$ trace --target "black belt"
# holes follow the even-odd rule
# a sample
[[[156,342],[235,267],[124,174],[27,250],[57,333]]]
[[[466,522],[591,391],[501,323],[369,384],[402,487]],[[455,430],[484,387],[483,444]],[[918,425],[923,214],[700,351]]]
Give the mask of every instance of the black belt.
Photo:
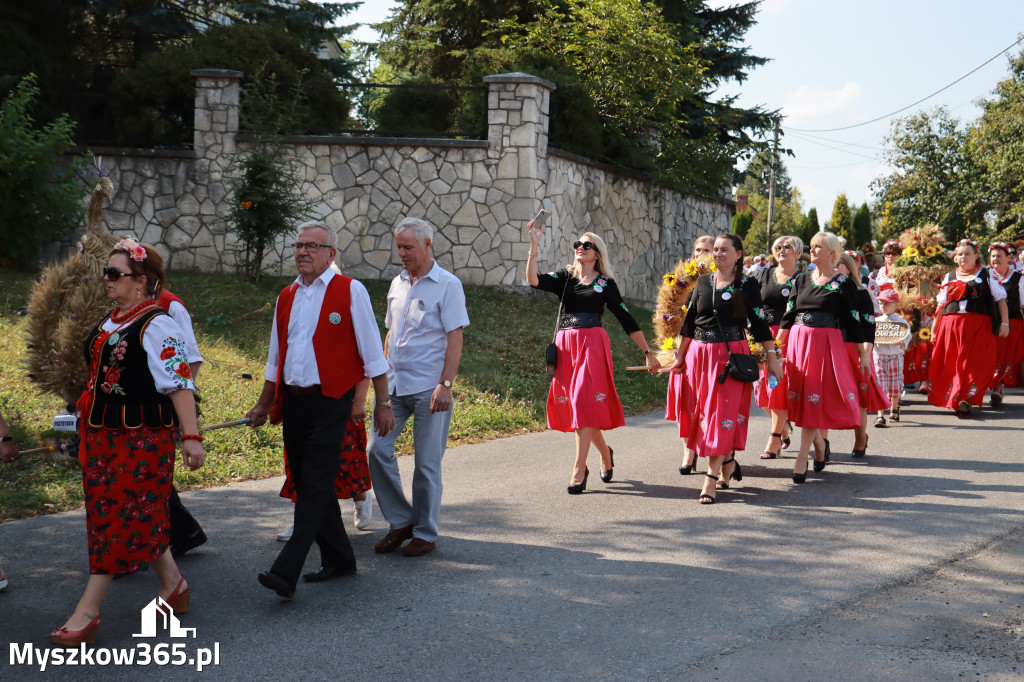
[[[601,315],[594,313],[562,313],[559,319],[559,329],[589,328],[598,327],[602,327],[602,322]]]
[[[834,314],[823,312],[805,312],[796,314],[795,324],[811,327],[820,328],[839,328],[838,320]]]
[[[285,392],[289,395],[296,395],[321,394],[321,385],[315,385],[307,387],[302,387],[285,384]]]
[[[744,330],[738,327],[726,327],[722,330],[715,328],[710,328],[696,327],[694,333],[693,340],[704,343],[730,342],[735,341],[745,340],[746,336]]]

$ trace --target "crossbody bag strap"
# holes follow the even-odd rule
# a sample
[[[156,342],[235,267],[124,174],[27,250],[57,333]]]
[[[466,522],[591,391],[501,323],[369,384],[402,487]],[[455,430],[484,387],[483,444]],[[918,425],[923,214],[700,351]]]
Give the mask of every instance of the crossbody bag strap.
[[[552,343],[556,342],[564,301],[565,295],[569,281],[567,277],[560,299],[560,304],[556,318],[553,336]]]

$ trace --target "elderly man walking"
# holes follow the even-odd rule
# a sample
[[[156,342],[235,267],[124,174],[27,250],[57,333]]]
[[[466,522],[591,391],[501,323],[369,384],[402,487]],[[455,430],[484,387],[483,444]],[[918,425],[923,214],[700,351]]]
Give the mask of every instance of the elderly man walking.
[[[293,533],[269,571],[258,574],[260,584],[287,598],[293,597],[298,579],[312,543],[316,541],[321,553],[321,569],[304,576],[307,581],[317,582],[356,573],[356,563],[335,496],[334,485],[356,385],[371,376],[377,395],[388,395],[387,366],[368,293],[359,281],[337,274],[330,267],[336,255],[337,234],[320,223],[307,223],[301,226],[298,241],[293,245],[299,277],[281,292],[277,300],[263,390],[255,406],[247,414],[253,427],[268,421],[283,424],[283,439],[296,491]],[[374,426],[382,436],[395,426],[390,410],[385,404],[374,410]]]
[[[441,268],[432,258],[431,243],[434,228],[428,221],[407,217],[395,229],[395,244],[404,269],[392,282],[388,295],[385,324],[388,330],[384,345],[389,364],[388,383],[396,428],[389,433],[374,435],[369,448],[369,465],[379,507],[392,528],[374,548],[377,553],[393,552],[407,540],[412,540],[402,551],[407,556],[421,556],[435,549],[442,491],[441,462],[446,447],[452,412],[451,387],[460,363],[464,329],[469,323],[462,284],[454,275]],[[394,450],[396,440],[412,416],[415,457],[411,504],[404,494]],[[386,404],[378,394],[375,412]]]

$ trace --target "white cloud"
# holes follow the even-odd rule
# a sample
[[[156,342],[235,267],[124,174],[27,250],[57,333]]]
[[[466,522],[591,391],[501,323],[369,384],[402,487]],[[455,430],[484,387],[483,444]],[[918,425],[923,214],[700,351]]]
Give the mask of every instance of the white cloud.
[[[820,117],[834,114],[850,108],[852,103],[862,94],[862,88],[857,82],[851,82],[836,90],[829,90],[800,85],[796,90],[787,93],[783,101],[782,110],[787,119],[787,123],[791,125]]]

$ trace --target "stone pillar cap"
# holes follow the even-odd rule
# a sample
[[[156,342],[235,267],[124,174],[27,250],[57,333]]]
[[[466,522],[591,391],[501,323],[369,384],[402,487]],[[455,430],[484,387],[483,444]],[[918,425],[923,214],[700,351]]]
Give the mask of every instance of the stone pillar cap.
[[[511,73],[488,75],[483,78],[483,83],[523,83],[536,84],[551,90],[556,89],[556,84],[543,78],[522,72],[511,72]]]
[[[241,79],[245,75],[241,71],[229,69],[204,68],[202,69],[194,69],[190,71],[190,75],[194,77],[211,77],[218,78]]]

